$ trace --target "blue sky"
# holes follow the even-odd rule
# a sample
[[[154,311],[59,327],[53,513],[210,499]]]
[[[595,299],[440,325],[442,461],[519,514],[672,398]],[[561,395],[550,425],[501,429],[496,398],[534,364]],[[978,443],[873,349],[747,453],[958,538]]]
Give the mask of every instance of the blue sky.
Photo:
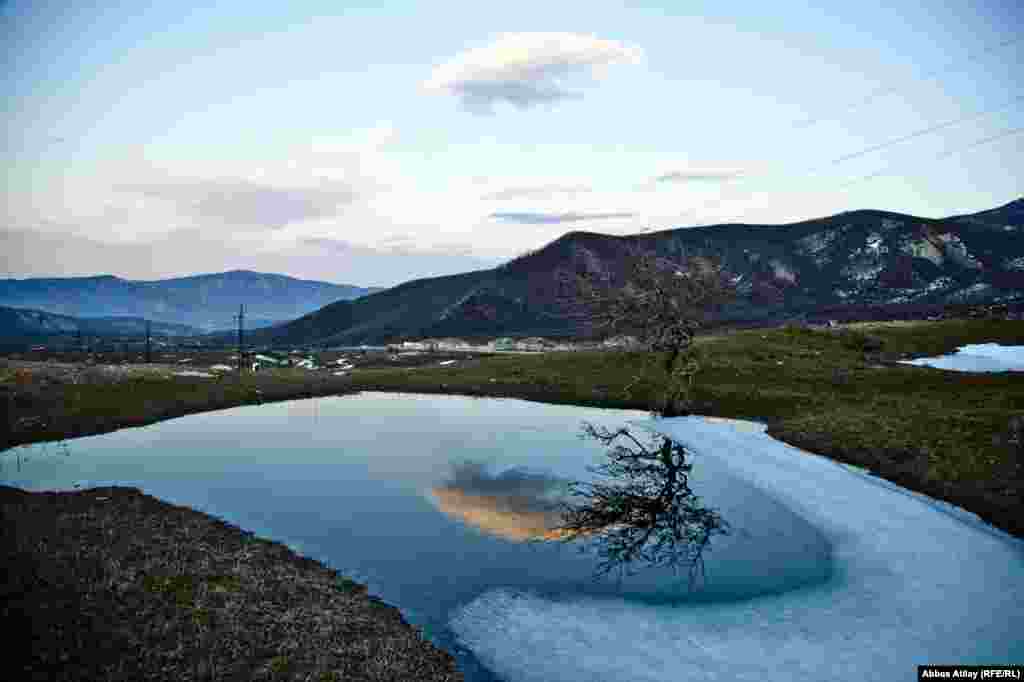
[[[781,223],[860,208],[878,208],[932,217],[982,210],[1016,199],[1022,192],[1024,106],[1022,13],[1012,2],[833,3],[809,9],[804,3],[669,3],[377,3],[371,8],[334,3],[167,3],[143,10],[140,3],[7,3],[0,6],[4,122],[0,277],[112,274],[141,279],[245,268],[368,286],[491,266],[576,228],[614,234],[725,222]]]

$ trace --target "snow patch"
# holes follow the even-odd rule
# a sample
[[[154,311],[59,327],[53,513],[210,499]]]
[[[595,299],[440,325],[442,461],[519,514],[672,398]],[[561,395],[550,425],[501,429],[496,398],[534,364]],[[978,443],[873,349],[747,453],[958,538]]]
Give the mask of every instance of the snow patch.
[[[1024,371],[1024,346],[1003,346],[993,343],[986,344],[971,344],[958,348],[953,354],[928,358],[900,361],[903,364],[928,367],[953,371],[970,372],[991,372]]]
[[[877,232],[871,232],[866,238],[866,247],[869,253],[876,255],[888,253],[888,247],[883,244],[883,238],[881,234]]]
[[[842,274],[851,279],[861,283],[875,280],[884,268],[884,264],[874,264],[858,263],[843,268]]]
[[[975,297],[988,291],[992,288],[988,283],[980,282],[953,293],[949,295],[949,299],[956,301],[965,301]]]
[[[1010,270],[1024,270],[1024,256],[1008,259],[1003,262],[1003,268]]]
[[[795,272],[779,260],[774,259],[770,261],[770,266],[772,267],[774,277],[779,280],[783,280],[791,284],[795,284],[797,278]]]
[[[831,261],[831,255],[827,252],[833,245],[840,234],[840,230],[829,230],[819,233],[813,233],[797,240],[797,245],[798,251],[812,258],[816,265],[823,266]]]
[[[483,663],[509,682],[591,680],[667,681],[672,680],[779,680],[815,682],[825,679],[916,680],[916,666],[926,661],[955,661],[966,664],[997,663],[1024,659],[1024,543],[988,526],[972,514],[774,440],[766,435],[764,425],[693,417],[646,421],[646,425],[692,447],[700,457],[716,457],[735,474],[818,526],[832,542],[835,574],[827,584],[744,601],[671,607],[640,604],[623,598],[576,598],[556,600],[507,589],[489,590],[456,612],[449,626]]]
[[[926,287],[926,292],[933,292],[948,288],[953,285],[953,279],[948,276],[942,276],[929,283]]]

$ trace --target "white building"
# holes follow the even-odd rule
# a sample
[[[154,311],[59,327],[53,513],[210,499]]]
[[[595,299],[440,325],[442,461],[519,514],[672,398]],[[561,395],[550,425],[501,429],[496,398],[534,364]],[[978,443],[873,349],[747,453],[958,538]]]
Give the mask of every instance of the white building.
[[[278,365],[283,363],[282,361],[270,356],[265,355],[261,354],[254,355],[254,360],[262,364]]]
[[[456,338],[447,338],[443,339],[440,339],[433,342],[438,350],[453,351],[464,351],[471,350],[470,345],[464,340]]]
[[[605,348],[622,348],[626,349],[637,348],[639,344],[638,340],[635,336],[621,335],[604,340],[602,344]]]

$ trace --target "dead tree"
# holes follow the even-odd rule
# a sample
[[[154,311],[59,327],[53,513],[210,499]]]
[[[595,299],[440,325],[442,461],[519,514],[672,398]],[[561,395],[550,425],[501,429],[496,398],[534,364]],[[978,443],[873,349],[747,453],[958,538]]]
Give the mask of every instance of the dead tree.
[[[592,268],[592,259],[581,259],[574,272],[561,274],[561,290],[569,315],[575,316],[583,329],[595,335],[623,334],[635,337],[639,345],[651,354],[651,360],[662,368],[665,391],[659,412],[663,417],[689,413],[693,379],[700,367],[693,345],[694,338],[705,321],[705,313],[719,308],[734,297],[734,288],[722,268],[710,259],[696,256],[677,263],[649,252],[635,251],[628,255],[619,277],[612,272]],[[642,377],[637,376],[627,389],[631,389]]]

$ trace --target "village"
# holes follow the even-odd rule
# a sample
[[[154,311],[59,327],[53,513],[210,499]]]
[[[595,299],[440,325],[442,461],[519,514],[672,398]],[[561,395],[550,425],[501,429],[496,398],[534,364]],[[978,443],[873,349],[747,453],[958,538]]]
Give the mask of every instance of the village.
[[[264,348],[245,355],[245,367],[254,372],[266,367],[292,367],[310,370],[331,369],[335,375],[342,375],[356,368],[358,361],[361,366],[419,366],[437,364],[443,366],[452,366],[463,360],[470,360],[475,356],[508,353],[530,354],[552,352],[567,352],[634,347],[638,341],[632,336],[619,336],[599,342],[572,342],[535,337],[521,338],[503,337],[476,343],[458,338],[448,338],[412,340],[380,346],[339,346],[316,351],[307,349],[273,350]],[[210,368],[216,370],[235,369],[226,365],[217,365]],[[238,354],[229,357],[237,366]]]
[[[337,346],[322,348],[286,348],[243,344],[240,358],[238,345],[213,345],[201,338],[152,338],[147,349],[145,339],[132,338],[89,340],[82,344],[55,343],[34,346],[25,351],[9,354],[11,360],[121,366],[159,365],[179,376],[202,378],[211,378],[238,371],[253,373],[274,369],[295,369],[344,377],[357,369],[455,367],[480,357],[505,354],[534,354],[634,348],[637,342],[633,336],[619,336],[598,342],[555,340],[539,337],[467,340],[459,338],[430,338],[402,341],[384,345]]]

